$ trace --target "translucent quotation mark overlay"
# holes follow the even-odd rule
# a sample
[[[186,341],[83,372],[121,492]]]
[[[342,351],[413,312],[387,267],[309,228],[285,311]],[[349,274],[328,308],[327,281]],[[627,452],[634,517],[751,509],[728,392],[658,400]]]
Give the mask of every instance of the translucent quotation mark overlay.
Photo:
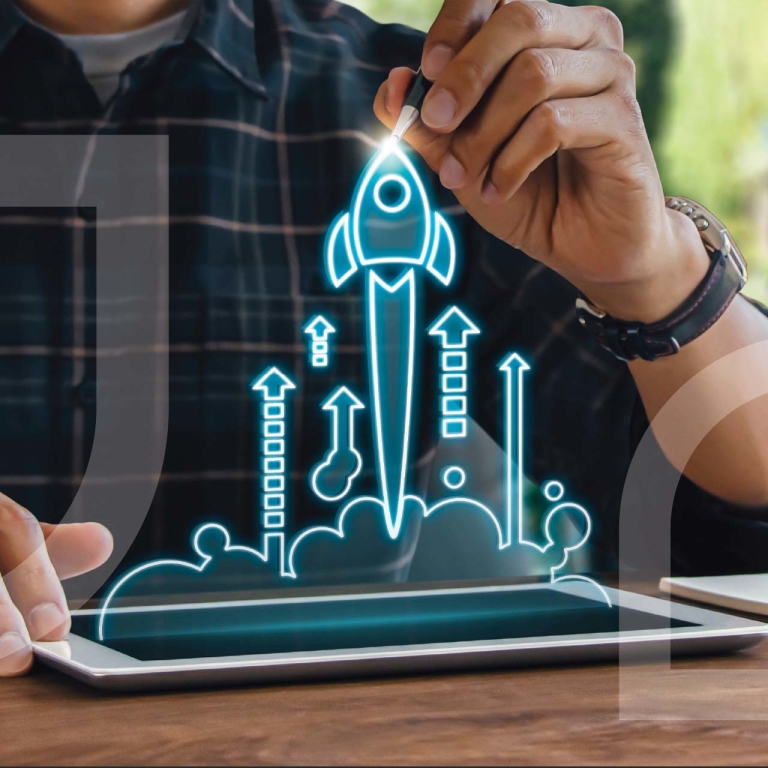
[[[95,389],[95,430],[89,459],[78,490],[69,510],[62,509],[62,523],[92,521],[104,524],[114,536],[114,551],[107,564],[93,572],[65,583],[67,598],[79,608],[108,580],[135,539],[152,503],[161,471],[168,433],[168,138],[164,136],[25,136],[0,138],[0,207],[13,217],[13,209],[23,209],[31,227],[39,215],[40,227],[53,215],[51,209],[67,209],[76,244],[72,255],[72,347],[64,350],[63,368],[71,372],[73,392],[84,385]],[[86,254],[94,231],[96,253],[95,298],[86,291]],[[31,559],[2,576],[8,585],[33,579]],[[85,344],[85,309],[96,306],[96,347]],[[50,253],[52,270],[60,264],[61,254]],[[82,414],[75,413],[75,433],[82,429]],[[57,449],[73,453],[73,444],[65,443]],[[57,532],[48,539],[48,547],[56,546]],[[34,349],[29,354],[44,355],[46,350]],[[6,434],[6,452],[13,449]]]
[[[736,410],[760,397],[768,395],[768,340],[738,350],[713,363],[683,386],[661,410],[642,439],[629,470],[622,497],[619,538],[619,558],[625,569],[620,574],[620,589],[631,591],[636,587],[638,577],[655,580],[671,572],[671,526],[673,502],[682,473],[674,467],[683,468],[710,431]],[[620,718],[635,720],[766,720],[765,696],[768,689],[768,669],[671,669],[671,645],[667,643],[662,657],[651,665],[638,665],[632,649],[620,646]],[[626,615],[620,615],[620,632],[631,631]],[[659,443],[666,447],[668,458],[662,454]]]

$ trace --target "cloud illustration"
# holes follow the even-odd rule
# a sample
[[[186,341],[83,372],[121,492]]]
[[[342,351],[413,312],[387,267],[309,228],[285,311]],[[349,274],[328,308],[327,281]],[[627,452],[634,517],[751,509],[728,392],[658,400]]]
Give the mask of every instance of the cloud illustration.
[[[338,514],[335,527],[316,526],[299,533],[290,543],[286,554],[287,570],[296,581],[297,586],[326,585],[350,585],[404,581],[417,544],[423,516],[423,503],[414,497],[406,497],[402,526],[398,539],[394,540],[387,534],[384,506],[380,500],[372,497],[360,497],[346,504]]]
[[[228,531],[219,524],[208,524],[196,529],[192,536],[192,546],[198,558],[187,561],[168,559],[152,561],[129,571],[114,584],[102,603],[98,629],[100,639],[150,635],[167,632],[176,619],[179,610],[123,612],[112,610],[118,597],[121,606],[147,606],[159,600],[165,603],[186,604],[202,602],[213,595],[246,589],[250,590],[273,589],[281,586],[279,574],[267,562],[263,554],[251,548],[233,545]],[[175,617],[172,622],[168,617],[172,611]]]

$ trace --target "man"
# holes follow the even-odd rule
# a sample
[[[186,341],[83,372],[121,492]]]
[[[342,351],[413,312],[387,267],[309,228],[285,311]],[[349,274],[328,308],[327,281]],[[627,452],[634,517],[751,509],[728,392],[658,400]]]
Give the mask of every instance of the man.
[[[486,329],[485,355],[516,347],[534,363],[539,385],[531,449],[537,479],[562,475],[595,512],[601,545],[615,548],[618,500],[637,437],[678,389],[715,360],[768,337],[768,318],[739,296],[701,326],[676,355],[623,363],[580,326],[573,302],[580,294],[614,318],[649,325],[666,318],[695,294],[711,265],[695,223],[666,205],[635,97],[633,65],[622,51],[622,26],[601,8],[569,8],[541,1],[447,0],[427,39],[402,27],[378,26],[350,8],[325,0],[153,0],[1,0],[0,11],[0,126],[4,134],[169,133],[171,150],[170,433],[163,476],[133,559],[163,547],[180,549],[195,524],[223,514],[247,537],[256,502],[251,404],[246,385],[267,364],[280,361],[301,375],[306,350],[300,327],[313,310],[332,302],[338,316],[359,330],[360,304],[331,294],[320,275],[320,245],[329,222],[346,206],[355,180],[381,134],[370,114],[393,128],[412,76],[419,63],[434,86],[424,102],[421,120],[406,137],[445,186],[440,201],[466,253],[461,285],[453,294]],[[9,576],[23,562],[29,576],[0,583],[0,674],[22,674],[30,666],[29,640],[64,637],[70,624],[59,580],[93,568],[108,559],[111,539],[99,525],[61,526],[49,553],[42,540],[68,508],[87,463],[93,421],[92,288],[94,225],[83,212],[4,211],[0,217],[4,267],[2,331],[3,500],[0,509],[0,572]],[[763,397],[732,413],[708,435],[687,465],[675,508],[676,529],[696,528],[696,536],[675,538],[675,567],[682,571],[760,569],[768,504],[768,404]],[[322,453],[323,439],[308,427],[294,433],[297,481]],[[339,366],[356,381],[364,382],[360,336],[339,352]],[[331,376],[296,402],[297,422],[307,425]],[[330,512],[308,509],[303,483],[295,482],[297,524]],[[490,392],[474,417],[492,432],[496,406]],[[724,530],[737,545],[717,547]]]

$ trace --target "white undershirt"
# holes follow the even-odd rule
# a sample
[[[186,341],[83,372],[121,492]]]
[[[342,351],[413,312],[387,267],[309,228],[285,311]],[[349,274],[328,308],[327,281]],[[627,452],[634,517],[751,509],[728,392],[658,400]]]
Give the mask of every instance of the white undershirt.
[[[129,64],[139,58],[151,54],[176,37],[181,29],[188,11],[184,10],[166,19],[141,29],[124,33],[96,35],[72,35],[56,34],[63,43],[77,55],[81,62],[85,74],[102,103],[106,103],[118,89],[120,76]]]

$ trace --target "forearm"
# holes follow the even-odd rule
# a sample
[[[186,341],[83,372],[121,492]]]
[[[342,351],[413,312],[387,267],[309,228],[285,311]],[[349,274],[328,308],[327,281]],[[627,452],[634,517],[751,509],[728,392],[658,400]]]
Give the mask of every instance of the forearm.
[[[729,502],[750,506],[768,506],[768,395],[752,400],[731,413],[706,435],[685,466],[679,466],[676,445],[685,441],[685,433],[696,428],[686,420],[693,418],[698,422],[707,420],[704,410],[716,408],[727,394],[723,388],[738,385],[737,377],[745,374],[734,370],[730,381],[726,382],[721,376],[701,379],[702,386],[696,388],[695,395],[698,408],[688,410],[696,416],[681,416],[672,429],[668,426],[654,430],[656,438],[670,461],[692,481],[709,492]],[[731,353],[762,341],[768,341],[768,318],[742,297],[737,297],[719,321],[702,336],[683,348],[679,354],[650,363],[638,360],[629,364],[651,424],[669,399],[695,376]]]

